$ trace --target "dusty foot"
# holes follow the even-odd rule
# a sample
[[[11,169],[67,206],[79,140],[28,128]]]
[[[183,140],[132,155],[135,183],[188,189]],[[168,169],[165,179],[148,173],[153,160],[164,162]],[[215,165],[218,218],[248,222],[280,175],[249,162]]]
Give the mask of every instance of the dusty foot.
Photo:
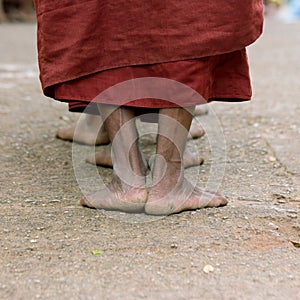
[[[228,203],[227,199],[218,194],[215,194],[203,191],[197,187],[193,187],[185,178],[182,183],[169,193],[167,193],[159,187],[154,187],[150,190],[145,208],[145,213],[152,215],[168,215],[181,212],[187,210],[192,210],[209,207],[215,207],[224,206]]]
[[[201,137],[205,135],[205,132],[203,128],[198,125],[194,120],[191,124],[188,136],[188,139],[196,139]]]
[[[142,212],[147,199],[147,189],[144,187],[131,187],[123,183],[116,177],[113,180],[106,188],[88,196],[80,201],[81,205],[86,207],[99,209],[112,210],[117,210],[126,212],[135,213]]]
[[[76,136],[74,135],[75,131],[76,125],[65,129],[61,129],[57,131],[56,137],[63,140],[72,141],[79,143],[90,145],[104,145],[110,143],[107,133],[103,127],[99,130],[101,123],[97,122],[97,119],[92,119],[89,116],[90,120],[84,120],[77,128],[76,132]],[[97,116],[93,116],[93,117],[101,118]],[[96,136],[96,141],[94,140]]]

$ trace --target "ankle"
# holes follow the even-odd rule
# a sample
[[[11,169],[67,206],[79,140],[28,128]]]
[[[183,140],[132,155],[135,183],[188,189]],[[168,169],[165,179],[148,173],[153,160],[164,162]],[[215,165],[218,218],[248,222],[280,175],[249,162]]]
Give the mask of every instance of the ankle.
[[[124,190],[138,189],[145,188],[146,184],[146,180],[144,176],[131,175],[129,176],[124,175],[124,174],[120,176],[115,172],[114,171],[114,176],[111,182],[111,185],[112,183],[113,187],[117,187],[120,189],[126,191]]]
[[[181,184],[183,180],[184,176],[184,171],[183,166],[180,162],[177,161],[173,162],[169,162],[165,163],[162,167],[156,165],[154,170],[152,174],[152,185],[154,189],[161,189],[165,190],[166,188],[171,189],[172,189]]]

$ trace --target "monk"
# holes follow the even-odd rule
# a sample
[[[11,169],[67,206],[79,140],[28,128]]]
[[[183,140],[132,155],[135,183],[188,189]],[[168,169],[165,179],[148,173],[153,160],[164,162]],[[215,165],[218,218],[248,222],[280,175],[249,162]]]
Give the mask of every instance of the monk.
[[[193,209],[223,206],[229,201],[219,194],[203,191],[186,180],[182,163],[183,154],[195,107],[204,101],[243,101],[251,99],[251,88],[247,56],[245,48],[256,40],[262,33],[263,21],[263,5],[261,0],[219,0],[199,3],[199,0],[183,1],[174,0],[158,1],[123,0],[109,1],[90,0],[88,6],[81,1],[35,0],[38,22],[38,42],[40,77],[45,95],[69,103],[71,109],[81,109],[86,105],[85,111],[100,110],[112,147],[114,162],[114,175],[110,184],[104,189],[82,199],[81,204],[87,207],[130,212],[144,212],[154,215],[167,215]],[[158,130],[156,156],[152,169],[152,185],[148,189],[145,183],[146,171],[145,162],[139,148],[137,132],[134,121],[137,116],[154,111],[158,114]],[[139,91],[123,90],[124,94],[109,94],[113,87],[128,83],[134,89],[145,78],[155,83],[155,78],[166,79],[165,92],[172,96],[174,100],[158,96],[154,97],[143,96],[133,99],[129,94],[144,95]],[[173,94],[174,82],[190,88],[202,97],[192,97],[192,94]],[[157,86],[151,92],[155,93]]]

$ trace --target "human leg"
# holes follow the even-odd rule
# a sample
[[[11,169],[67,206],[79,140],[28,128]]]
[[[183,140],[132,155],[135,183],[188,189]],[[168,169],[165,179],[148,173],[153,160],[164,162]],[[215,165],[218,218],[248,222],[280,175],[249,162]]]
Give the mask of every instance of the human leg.
[[[135,114],[133,108],[120,107],[116,109],[112,106],[104,105],[100,105],[100,110],[102,115],[105,120],[105,126],[107,130],[109,138],[112,142],[112,153],[114,160],[114,176],[111,182],[106,188],[86,197],[81,202],[82,206],[111,210],[119,210],[129,212],[139,212],[143,210],[147,197],[147,191],[145,187],[145,177],[146,171],[145,162],[140,152],[137,140],[138,136],[134,121]]]
[[[113,164],[111,152],[111,144],[104,146],[93,155],[88,156],[86,159],[87,162],[93,164],[104,167],[112,168]],[[183,159],[184,168],[188,168],[201,165],[204,161],[205,160],[196,153],[193,153],[190,149],[186,148],[184,152]],[[148,163],[148,164],[150,166],[150,170],[152,168],[154,164],[154,160],[150,159]]]
[[[156,215],[166,215],[186,210],[195,209],[206,207],[213,207],[222,206],[227,204],[227,200],[218,194],[214,194],[203,191],[189,183],[184,177],[184,172],[182,164],[183,153],[185,148],[188,132],[192,119],[192,114],[188,111],[182,108],[174,108],[170,109],[161,109],[160,111],[156,158],[154,164],[152,172],[153,180],[153,185],[149,193],[145,209],[146,213]]]
[[[110,143],[110,141],[106,129],[102,126],[102,121],[101,116],[88,114],[86,114],[80,118],[80,124],[71,126],[70,128],[59,129],[56,134],[56,137],[60,139],[90,145],[105,145]],[[113,163],[111,155],[111,147],[107,146],[98,151],[94,156],[87,157],[87,162],[101,166],[112,167]],[[204,160],[197,155],[186,149],[184,155],[184,164],[185,168],[195,166],[199,166]],[[189,131],[188,139],[192,139],[199,138],[205,134],[204,130],[195,123],[193,121]],[[150,161],[149,164],[153,164]]]
[[[90,145],[104,145],[110,142],[106,131],[103,127],[100,128],[102,123],[101,116],[95,115],[87,114],[81,117],[80,125],[74,125],[67,128],[59,129],[56,134],[56,137],[63,140],[72,141],[79,143]],[[194,139],[202,137],[205,133],[203,129],[193,122],[190,128],[189,134],[189,138]],[[102,155],[97,155],[98,159],[96,159],[97,164],[102,165]],[[196,115],[200,115],[207,112],[202,112],[201,107],[197,108]],[[74,134],[76,128],[76,137]]]

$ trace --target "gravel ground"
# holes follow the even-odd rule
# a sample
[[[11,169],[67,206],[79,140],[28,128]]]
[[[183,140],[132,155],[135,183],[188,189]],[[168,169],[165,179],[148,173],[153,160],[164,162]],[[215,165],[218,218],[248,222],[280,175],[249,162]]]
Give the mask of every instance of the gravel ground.
[[[300,151],[300,84],[300,45],[299,24],[281,24],[275,20],[267,20],[264,36],[249,49],[254,89],[253,102],[237,104],[215,103],[210,106],[210,114],[196,118],[208,131],[206,137],[189,143],[206,159],[201,167],[188,170],[188,177],[197,178],[199,186],[216,188],[230,199],[229,206],[217,209],[205,209],[162,218],[86,209],[79,206],[82,190],[95,188],[94,167],[85,163],[83,158],[91,148],[54,139],[56,130],[73,123],[79,116],[68,112],[65,105],[46,98],[41,93],[36,62],[35,37],[35,24],[0,24],[0,117],[1,181],[0,202],[1,206],[0,249],[0,299],[7,299],[300,299],[300,239]],[[101,177],[106,182],[111,176],[111,170],[97,168]],[[143,149],[149,153],[154,150],[145,137],[142,143]],[[73,164],[83,169],[86,178],[74,173]],[[145,130],[145,124],[140,124],[140,130]]]

